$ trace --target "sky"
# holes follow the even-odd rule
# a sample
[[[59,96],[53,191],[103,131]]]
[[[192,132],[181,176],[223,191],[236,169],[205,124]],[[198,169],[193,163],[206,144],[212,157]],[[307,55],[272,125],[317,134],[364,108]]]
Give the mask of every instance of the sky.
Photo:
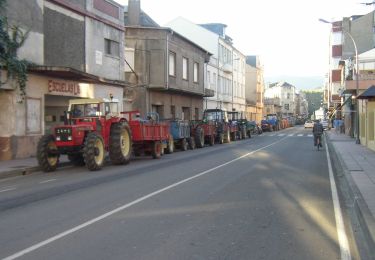
[[[235,47],[242,53],[246,55],[259,55],[264,68],[264,77],[274,77],[286,75],[298,77],[323,77],[328,71],[328,57],[330,25],[319,22],[319,18],[331,21],[340,20],[344,17],[370,13],[375,7],[371,5],[367,6],[359,3],[364,2],[372,2],[373,0],[249,0],[189,0],[185,1],[177,0],[140,0],[142,10],[161,26],[179,16],[198,24],[203,23],[223,23],[227,25],[226,34],[232,38]],[[120,4],[127,5],[127,0],[116,0]]]

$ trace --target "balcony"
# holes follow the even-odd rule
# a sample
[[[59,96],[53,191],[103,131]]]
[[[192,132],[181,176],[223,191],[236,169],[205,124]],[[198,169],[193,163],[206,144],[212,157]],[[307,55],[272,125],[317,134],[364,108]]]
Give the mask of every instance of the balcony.
[[[215,91],[213,89],[209,89],[205,88],[204,91],[204,97],[214,97],[215,95]]]

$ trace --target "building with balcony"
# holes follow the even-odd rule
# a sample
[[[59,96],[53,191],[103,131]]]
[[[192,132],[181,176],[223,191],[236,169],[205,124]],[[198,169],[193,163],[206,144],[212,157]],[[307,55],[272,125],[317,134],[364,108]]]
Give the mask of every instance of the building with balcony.
[[[327,86],[325,99],[330,110],[330,117],[340,118],[344,120],[345,129],[345,133],[351,136],[358,136],[363,144],[369,144],[375,142],[371,138],[373,130],[372,126],[366,126],[369,118],[366,119],[365,115],[372,117],[370,113],[365,112],[364,107],[367,107],[366,102],[371,102],[371,98],[363,101],[357,101],[355,98],[375,83],[373,76],[374,71],[373,52],[372,50],[375,46],[374,27],[373,23],[374,19],[374,11],[367,14],[348,17],[344,17],[341,21],[336,21],[332,23],[330,42],[330,72]],[[355,47],[357,48],[358,60],[358,71],[356,71],[356,56]],[[358,114],[357,107],[360,109]],[[357,121],[359,123],[357,128]]]

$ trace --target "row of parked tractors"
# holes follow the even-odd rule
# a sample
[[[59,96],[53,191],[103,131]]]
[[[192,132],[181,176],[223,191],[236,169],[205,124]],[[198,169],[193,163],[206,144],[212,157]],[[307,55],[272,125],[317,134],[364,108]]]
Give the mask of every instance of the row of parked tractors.
[[[203,120],[160,120],[157,113],[147,113],[143,119],[138,111],[132,111],[122,112],[118,111],[118,101],[111,99],[78,99],[70,100],[68,109],[66,113],[64,125],[55,126],[49,134],[44,135],[39,141],[37,149],[37,157],[39,166],[46,172],[53,171],[58,167],[60,155],[67,155],[68,159],[75,165],[86,165],[89,170],[100,170],[108,156],[112,164],[127,164],[133,156],[150,155],[155,159],[159,158],[165,153],[172,153],[177,149],[183,150],[199,148],[209,145],[228,143],[232,141],[249,137],[259,129],[255,123],[242,118],[238,112],[229,112],[219,109],[204,110]]]

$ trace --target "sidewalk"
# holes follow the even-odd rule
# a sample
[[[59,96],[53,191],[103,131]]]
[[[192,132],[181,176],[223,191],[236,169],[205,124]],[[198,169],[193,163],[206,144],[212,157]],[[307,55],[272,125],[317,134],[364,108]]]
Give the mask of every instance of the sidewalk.
[[[0,161],[0,179],[16,176],[22,175],[26,175],[36,171],[40,171],[41,170],[39,166],[38,165],[36,157],[30,157],[30,158],[5,161]],[[63,166],[68,164],[69,162],[66,156],[61,156],[59,160],[59,165]]]
[[[350,194],[353,199],[354,203],[353,207],[366,237],[370,241],[370,245],[374,245],[375,241],[375,161],[375,152],[362,145],[356,144],[354,139],[344,134],[338,134],[333,130],[327,130],[326,135],[328,142],[331,146],[343,170],[342,174],[345,178],[348,184]],[[340,176],[341,175],[338,171],[336,174]]]

